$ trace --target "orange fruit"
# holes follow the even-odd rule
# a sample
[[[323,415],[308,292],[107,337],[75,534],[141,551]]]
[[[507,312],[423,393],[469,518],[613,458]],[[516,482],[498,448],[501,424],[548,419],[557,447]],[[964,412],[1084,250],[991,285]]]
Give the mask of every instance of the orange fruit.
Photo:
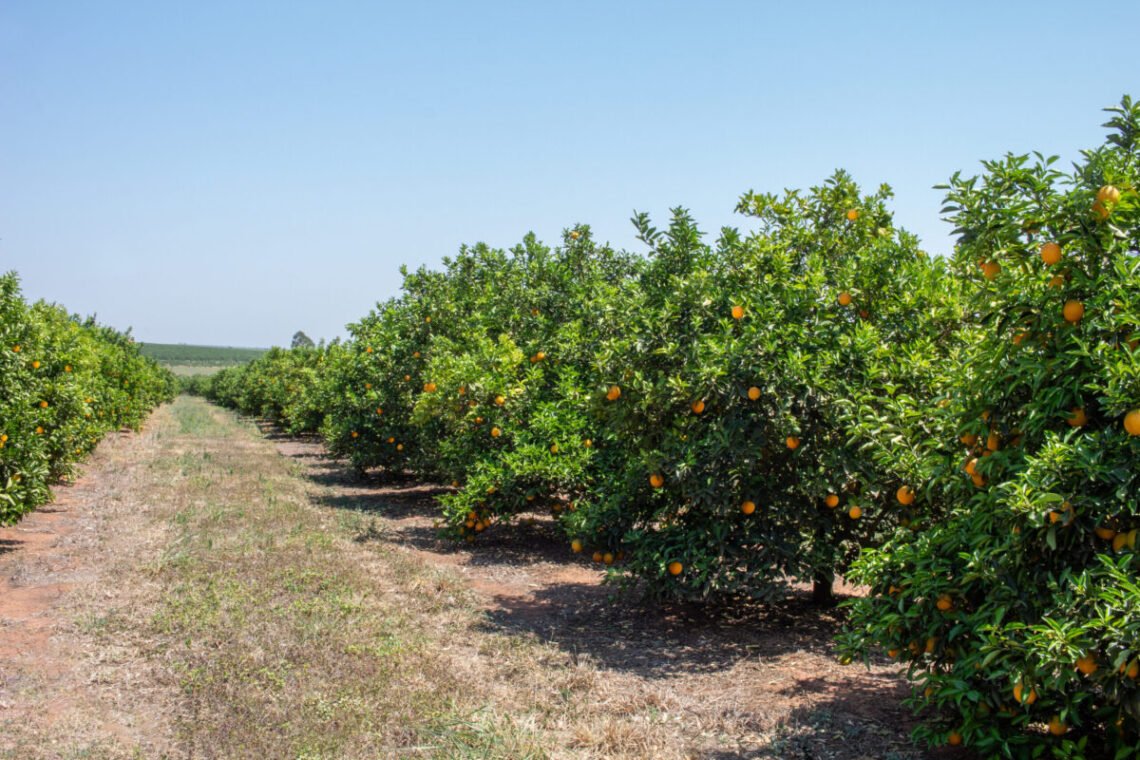
[[[21,351],[21,346],[19,345],[15,345],[12,347],[12,351],[17,353]]]
[[[704,411],[705,407],[705,403],[702,399],[692,403],[691,407],[692,411],[696,414],[700,414]]]
[[[497,427],[492,427],[490,432],[491,436],[496,438],[501,436],[501,429]]]
[[[759,399],[761,395],[761,392],[759,388],[755,386],[751,386],[747,391],[747,395],[750,400],[755,401]]]
[[[41,362],[37,360],[36,360],[32,362],[32,365],[33,369],[37,369],[41,367]]]
[[[584,448],[591,448],[592,446],[592,440],[590,439],[584,439],[583,444]]]
[[[1132,436],[1140,436],[1140,408],[1129,411],[1125,416],[1123,423],[1125,429],[1128,434]]]
[[[1103,221],[1107,219],[1109,215],[1109,211],[1102,201],[1098,200],[1092,204],[1092,211],[1099,221]]]
[[[579,539],[574,539],[571,543],[571,549],[573,553],[581,553],[584,547],[582,541]]]
[[[741,506],[741,510],[743,514],[747,515],[751,515],[755,512],[756,506],[754,502],[748,500],[743,502]]]
[[[429,324],[431,323],[431,319],[433,319],[429,316],[427,316],[424,321]]]
[[[612,385],[608,390],[606,398],[611,401],[614,401],[620,398],[622,392],[620,387],[617,385]]]
[[[743,318],[745,311],[743,307],[739,305],[734,305],[731,310],[732,317],[737,320],[739,320]]]
[[[1049,280],[1049,286],[1053,288],[1060,288],[1064,286],[1066,281],[1065,277],[1062,275],[1056,275]]]
[[[1111,185],[1105,185],[1100,188],[1097,193],[1096,200],[1102,203],[1111,203],[1113,204],[1119,201],[1121,195],[1120,190]]]
[[[411,376],[406,374],[404,377],[405,382],[406,381],[410,381],[411,380]]]
[[[368,346],[370,347],[366,347],[366,353],[370,353],[369,354],[373,353],[373,351],[372,347]]]
[[[905,506],[913,503],[915,499],[915,492],[908,486],[904,485],[897,490],[896,497],[899,503]]]
[[[1066,321],[1074,324],[1080,321],[1083,317],[1085,313],[1085,308],[1082,302],[1074,299],[1066,301],[1063,307],[1063,316]]]
[[[351,431],[350,435],[351,435],[352,438],[357,438],[359,434],[358,433],[357,431]]]
[[[501,395],[497,395],[494,400],[494,403],[499,406],[503,406],[505,403],[505,397]]]
[[[1134,659],[1129,663],[1124,671],[1125,675],[1129,678],[1135,680],[1140,676],[1140,661]]]
[[[997,277],[1001,270],[1000,266],[997,262],[991,261],[987,261],[980,266],[984,277],[988,280],[993,280]]]
[[[933,654],[936,648],[939,641],[938,637],[931,636],[926,640],[924,649],[925,653],[929,654]]]
[[[603,560],[603,554],[599,551],[595,551],[592,556],[592,561],[596,563],[601,563]]]
[[[535,354],[535,359],[538,361],[543,361],[546,357],[545,353],[542,351],[540,351]]]
[[[837,301],[839,305],[844,307],[849,306],[852,302],[852,296],[847,292],[842,292],[838,297]]]
[[[859,217],[860,213],[858,209],[853,208],[846,211],[845,215],[848,221],[856,221]]]
[[[397,451],[402,451],[404,448],[404,444],[400,443],[396,446]]]
[[[677,561],[673,561],[668,564],[667,569],[670,575],[676,576],[680,574],[683,570],[683,566],[681,562]]]
[[[576,230],[575,231],[571,231],[570,236],[571,240],[577,240],[580,236],[580,232]]]
[[[851,507],[848,513],[850,518],[854,520],[860,519],[864,511],[857,505]]]
[[[550,450],[551,454],[557,454],[559,450],[559,447],[557,443],[551,445]]]
[[[1016,703],[1020,705],[1022,704],[1031,705],[1037,700],[1037,694],[1035,690],[1031,688],[1027,694],[1025,694],[1023,684],[1020,682],[1013,687],[1013,696]]]
[[[1096,658],[1091,655],[1086,655],[1077,659],[1076,664],[1078,671],[1085,675],[1090,675],[1098,670],[1098,664]]]
[[[72,372],[72,366],[70,365],[65,365],[64,370],[67,374],[68,373]]]
[[[664,479],[662,475],[658,473],[652,473],[649,478],[650,485],[654,488],[661,488],[664,484]]]
[[[1055,715],[1049,720],[1048,729],[1051,734],[1055,736],[1061,736],[1068,732],[1068,726],[1061,719],[1059,715]]]
[[[1117,534],[1114,529],[1103,526],[1097,526],[1094,531],[1097,536],[1103,540],[1112,540]]]
[[[893,648],[887,651],[888,656],[892,659],[897,659],[901,653],[901,649]]]
[[[949,611],[953,609],[953,601],[949,595],[943,594],[938,597],[936,604],[937,609],[944,612]]]
[[[607,565],[612,565],[614,561],[614,556],[611,552],[606,552],[603,556],[603,563]]]
[[[957,731],[951,731],[947,738],[947,744],[951,746],[958,746],[962,744],[962,735]]]
[[[791,450],[795,450],[800,444],[800,439],[794,436],[790,436],[786,438],[786,444],[787,448]]]
[[[482,416],[477,416],[475,419],[475,424],[482,424],[484,420]]]
[[[48,408],[49,404],[46,400],[39,402],[39,406],[42,408]]]
[[[1041,246],[1040,255],[1045,264],[1051,266],[1060,262],[1062,258],[1062,252],[1060,246],[1054,242],[1047,242]]]
[[[390,444],[395,443],[395,438],[393,437],[389,437],[386,441]]]
[[[1070,410],[1070,414],[1066,420],[1071,427],[1078,428],[1084,426],[1088,421],[1087,415],[1084,409],[1080,407],[1075,407]]]
[[[977,474],[976,469],[978,459],[975,457],[972,458],[968,459],[963,469],[971,476]]]
[[[979,488],[985,485],[985,478],[979,473],[975,473],[970,477],[974,485]]]
[[[987,436],[986,445],[987,450],[992,451],[996,451],[1000,449],[1000,437],[996,432],[992,432]]]
[[[434,382],[429,382],[424,385],[424,391],[429,393],[433,393],[437,390],[437,386]]]
[[[970,433],[966,433],[959,437],[961,442],[968,447],[972,447],[976,445],[977,441],[977,435]]]
[[[838,506],[839,502],[839,498],[837,494],[829,494],[825,499],[826,506],[830,508],[834,508]]]
[[[378,415],[382,415],[383,414],[383,410],[382,408],[378,408],[377,407],[376,412]]]
[[[1016,346],[1020,345],[1023,341],[1029,337],[1029,332],[1026,330],[1020,330],[1014,334],[1012,338],[1012,343]]]

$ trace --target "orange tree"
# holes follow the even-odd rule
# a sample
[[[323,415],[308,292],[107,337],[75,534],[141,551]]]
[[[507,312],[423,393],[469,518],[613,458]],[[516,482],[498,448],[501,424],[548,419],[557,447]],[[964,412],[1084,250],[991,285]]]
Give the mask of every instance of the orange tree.
[[[227,368],[209,376],[188,378],[183,384],[183,389],[239,411],[245,414],[260,416],[275,422],[291,433],[317,432],[323,420],[323,399],[319,398],[318,379],[331,347],[302,346],[291,349],[273,348],[247,364]]]
[[[50,483],[72,475],[75,466],[108,431],[138,427],[152,407],[172,397],[176,385],[171,374],[140,354],[130,337],[89,320],[81,321],[58,306],[41,303],[29,305],[22,299],[15,274],[0,275],[0,524],[10,524],[50,498]]]
[[[604,426],[598,453],[608,459],[590,499],[567,521],[583,543],[613,557],[627,557],[624,570],[658,596],[688,599],[771,598],[785,592],[789,579],[813,580],[819,601],[830,601],[833,577],[863,544],[873,543],[908,514],[898,508],[899,499],[914,507],[910,484],[850,444],[841,416],[843,402],[871,381],[872,356],[918,357],[922,373],[939,364],[941,335],[957,326],[958,303],[942,262],[926,258],[911,235],[894,228],[887,207],[888,187],[867,196],[841,171],[819,187],[782,196],[745,194],[738,210],[759,220],[760,230],[747,236],[728,228],[709,246],[685,211],[677,210],[667,231],[656,231],[643,215],[634,220],[651,253],[623,331],[605,344],[596,359],[592,407]],[[899,387],[921,396],[927,389],[896,372]]]
[[[1140,595],[1136,539],[1140,515],[1140,208],[1136,190],[1140,169],[1140,109],[1127,98],[1113,112],[1107,144],[1087,153],[1071,176],[1054,169],[1055,158],[1012,156],[986,163],[982,178],[953,177],[948,186],[946,211],[960,236],[952,265],[971,292],[971,325],[960,342],[944,407],[927,409],[937,441],[899,457],[900,461],[924,460],[928,479],[913,482],[920,498],[939,505],[946,515],[916,537],[902,531],[857,560],[850,577],[872,587],[873,594],[852,604],[849,630],[841,642],[848,658],[879,650],[908,664],[916,689],[910,704],[928,718],[918,734],[933,743],[968,744],[988,757],[1135,757],[1140,751]],[[888,452],[894,412],[867,396],[853,410],[863,436]]]
[[[620,330],[620,310],[636,264],[633,258],[592,242],[587,227],[578,227],[564,234],[563,245],[553,249],[541,244],[531,235],[509,253],[480,246],[465,248],[455,260],[447,260],[443,277],[448,289],[435,306],[436,321],[451,326],[446,334],[436,334],[413,419],[417,425],[435,425],[439,472],[459,490],[442,499],[447,516],[470,541],[494,518],[507,518],[525,510],[548,508],[560,515],[588,493],[594,481],[593,446],[597,425],[590,415],[588,385],[594,357],[604,337]]]
[[[434,438],[430,431],[412,425],[411,414],[415,400],[423,385],[422,372],[434,328],[430,308],[432,273],[409,275],[405,271],[405,294],[380,305],[366,317],[348,328],[353,338],[328,357],[318,392],[326,401],[324,421],[321,430],[332,453],[347,457],[358,472],[376,468],[384,475],[398,477],[410,472],[429,477],[435,473],[433,452]]]

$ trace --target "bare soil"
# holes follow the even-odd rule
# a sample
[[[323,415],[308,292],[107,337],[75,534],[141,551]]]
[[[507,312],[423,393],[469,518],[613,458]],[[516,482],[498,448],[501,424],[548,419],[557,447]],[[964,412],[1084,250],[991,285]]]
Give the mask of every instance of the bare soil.
[[[125,620],[140,613],[139,600],[149,592],[145,579],[136,575],[138,558],[159,541],[148,522],[133,518],[151,507],[127,498],[138,472],[155,450],[156,425],[151,424],[139,434],[113,433],[100,444],[79,480],[54,487],[55,500],[12,527],[0,529],[0,757],[164,757],[171,751],[169,717],[177,707],[177,694],[159,679],[156,664],[147,656],[151,645],[129,626],[115,626],[115,619]]]

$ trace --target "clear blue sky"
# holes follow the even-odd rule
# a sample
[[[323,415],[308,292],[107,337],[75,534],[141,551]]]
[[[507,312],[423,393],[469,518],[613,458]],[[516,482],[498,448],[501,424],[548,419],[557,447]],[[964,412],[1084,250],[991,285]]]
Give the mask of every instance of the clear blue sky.
[[[978,171],[980,159],[1036,149],[1071,159],[1102,140],[1103,107],[1140,92],[1140,3],[981,2],[534,2],[69,2],[0,3],[0,268],[20,271],[27,296],[54,300],[152,341],[261,346],[286,343],[296,329],[329,339],[399,287],[398,265],[434,264],[467,241],[512,246],[530,229],[551,242],[570,224],[589,223],[601,239],[636,250],[628,219],[635,208],[660,217],[684,204],[710,232],[725,224],[748,225],[731,213],[740,192],[812,185],[843,166],[868,188],[887,181],[896,189],[896,221],[921,236],[929,251],[945,253],[952,244],[933,186],[957,170]]]

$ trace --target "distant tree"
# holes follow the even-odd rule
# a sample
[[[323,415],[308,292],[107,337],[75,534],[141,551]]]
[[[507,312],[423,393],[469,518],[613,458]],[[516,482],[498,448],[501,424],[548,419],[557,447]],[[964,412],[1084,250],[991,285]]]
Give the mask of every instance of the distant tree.
[[[291,348],[312,347],[315,345],[311,338],[302,331],[298,331],[292,336]]]

